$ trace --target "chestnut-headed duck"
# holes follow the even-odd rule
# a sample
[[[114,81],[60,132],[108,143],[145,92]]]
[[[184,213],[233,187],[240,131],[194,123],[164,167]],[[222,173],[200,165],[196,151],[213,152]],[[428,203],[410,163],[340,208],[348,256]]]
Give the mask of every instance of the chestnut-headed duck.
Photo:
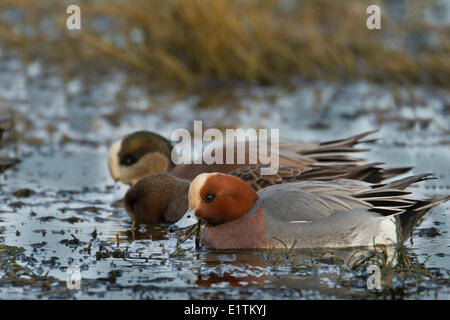
[[[131,186],[147,175],[163,172],[169,172],[179,178],[192,180],[199,174],[207,172],[220,172],[227,173],[235,169],[252,165],[248,159],[249,146],[246,142],[246,163],[240,164],[219,164],[186,164],[174,165],[171,155],[173,147],[170,141],[158,134],[146,131],[139,131],[124,136],[111,145],[108,156],[108,165],[110,173],[115,181],[120,181]],[[362,159],[351,156],[351,154],[369,150],[354,148],[358,144],[364,142],[372,142],[376,140],[362,140],[376,131],[370,131],[344,139],[317,143],[283,142],[279,143],[279,165],[284,166],[294,166],[298,167],[309,166],[328,166],[366,164],[366,162]],[[227,148],[236,148],[237,144],[225,144],[223,154],[225,158]]]
[[[409,235],[410,228],[431,208],[450,199],[450,196],[437,199],[418,200],[410,196],[410,192],[405,190],[410,184],[430,178],[430,174],[415,175],[386,184],[373,184],[356,180],[340,179],[329,181],[307,181],[295,182],[268,187],[257,192],[239,178],[221,173],[206,173],[198,176],[193,180],[189,188],[189,209],[181,219],[169,228],[171,232],[199,225],[197,236],[199,245],[217,249],[260,249],[281,248],[287,245],[299,248],[371,246],[375,244],[393,244],[406,239],[403,235]]]
[[[164,222],[177,222],[187,210],[188,203],[187,199],[190,180],[178,178],[169,173],[164,173],[152,174],[148,175],[140,180],[129,189],[125,196],[124,201],[125,209],[135,222],[141,223]],[[393,173],[378,166],[382,163],[372,163],[367,165],[344,167],[321,167],[317,168],[284,166],[280,167],[277,174],[273,175],[261,175],[261,167],[257,166],[239,168],[228,173],[239,178],[249,185],[256,191],[272,185],[282,184],[295,181],[310,180],[320,180],[325,181],[340,178],[353,179],[367,181],[381,181],[392,176]],[[405,172],[400,170],[398,173]]]

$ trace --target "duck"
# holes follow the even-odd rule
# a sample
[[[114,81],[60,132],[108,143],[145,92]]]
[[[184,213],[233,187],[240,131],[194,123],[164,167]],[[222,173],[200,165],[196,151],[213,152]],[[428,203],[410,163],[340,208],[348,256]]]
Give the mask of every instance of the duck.
[[[191,181],[177,177],[168,172],[147,175],[141,179],[128,190],[124,198],[124,208],[135,223],[173,223],[179,220],[187,210],[188,202],[188,192]],[[303,167],[281,166],[276,175],[261,175],[261,166],[252,166],[240,168],[231,171],[227,173],[240,179],[256,191],[270,186],[304,180],[318,180],[325,181],[340,178],[353,179],[367,181],[382,181],[393,176],[394,172],[398,174],[403,173],[411,168],[399,168],[395,170],[383,169],[381,161],[364,165],[344,167],[340,166],[316,167]]]
[[[168,172],[178,178],[192,181],[197,175],[207,172],[219,172],[228,173],[233,170],[254,165],[254,163],[248,163],[248,143],[246,143],[246,162],[241,164],[207,164],[203,162],[199,164],[183,164],[175,165],[171,158],[173,146],[169,140],[156,133],[148,131],[136,131],[120,138],[112,143],[108,153],[108,166],[111,177],[115,180],[131,186],[147,175],[164,172]],[[377,139],[363,139],[377,131],[366,132],[342,139],[317,143],[285,142],[279,142],[279,165],[284,166],[304,167],[345,166],[367,164],[366,160],[350,155],[352,154],[369,150],[354,147],[359,144],[373,142]],[[224,150],[231,147],[236,148],[235,144],[230,145],[224,145]]]
[[[435,177],[428,173],[411,176],[388,183],[376,184],[356,180],[340,179],[325,181],[308,180],[270,186],[257,191],[236,176],[220,173],[205,173],[197,176],[190,184],[188,194],[188,209],[181,219],[169,227],[170,232],[179,232],[184,229],[196,231],[197,237],[196,242],[199,246],[214,249],[267,249],[288,247],[299,248],[324,248],[365,247],[375,245],[392,245],[404,241],[417,221],[432,208],[441,203],[449,200],[450,196],[423,200],[412,197],[407,189],[410,185]]]

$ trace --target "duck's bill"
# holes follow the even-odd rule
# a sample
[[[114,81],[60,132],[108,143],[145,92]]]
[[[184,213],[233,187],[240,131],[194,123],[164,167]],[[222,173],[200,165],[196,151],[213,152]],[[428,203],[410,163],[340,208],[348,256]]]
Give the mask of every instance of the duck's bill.
[[[184,242],[192,236],[197,231],[198,227],[199,221],[195,215],[194,209],[193,211],[192,209],[187,211],[179,221],[169,227],[170,232],[178,231],[186,229],[179,238],[179,242]]]
[[[186,212],[180,220],[179,220],[174,224],[171,227],[177,230],[181,229],[185,229],[190,227],[198,223],[199,221],[198,219],[195,215],[195,211],[192,209],[191,209],[187,211]]]
[[[182,234],[178,236],[178,241],[181,243],[183,243],[194,235],[197,231],[199,227],[199,223],[196,224],[190,227]]]

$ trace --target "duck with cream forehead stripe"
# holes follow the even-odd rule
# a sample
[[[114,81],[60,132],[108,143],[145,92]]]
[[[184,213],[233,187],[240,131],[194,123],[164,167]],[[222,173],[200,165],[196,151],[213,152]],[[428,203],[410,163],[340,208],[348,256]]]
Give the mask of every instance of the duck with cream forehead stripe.
[[[429,179],[431,174],[415,175],[386,184],[377,185],[355,180],[340,179],[329,181],[303,181],[272,186],[256,192],[242,181],[232,176],[220,173],[199,175],[191,184],[189,191],[189,209],[179,221],[170,227],[170,231],[190,227],[201,221],[203,225],[200,231],[200,245],[218,249],[249,249],[282,247],[287,243],[296,243],[299,248],[371,246],[375,243],[389,245],[404,241],[417,221],[434,206],[449,200],[450,196],[421,200],[411,197],[406,188],[414,183]],[[396,223],[396,216],[399,216],[399,224]],[[284,242],[277,243],[276,238]]]
[[[124,198],[125,207],[130,216],[138,223],[159,222],[175,222],[179,220],[187,209],[188,204],[187,200],[190,181],[185,179],[180,179],[169,173],[165,173],[151,174],[141,179],[129,189]],[[322,167],[316,168],[283,166],[279,168],[278,174],[269,176],[261,176],[260,166],[245,167],[234,170],[228,173],[239,178],[254,189],[256,191],[274,185],[306,180],[315,180],[326,181],[340,178],[380,182],[386,179],[404,172],[403,169],[394,173],[379,166],[382,163],[372,163],[368,165],[344,167]]]
[[[172,160],[171,155],[173,148],[170,141],[155,133],[144,131],[139,131],[125,136],[113,143],[108,153],[108,165],[112,179],[131,185],[147,175],[163,172],[169,172],[179,178],[192,180],[198,175],[205,172],[222,172],[227,173],[236,169],[254,165],[248,161],[249,145],[245,144],[246,160],[244,164],[226,164],[225,157],[227,148],[237,149],[235,144],[224,145],[224,159],[223,164],[180,164],[175,166]],[[300,167],[311,166],[350,166],[366,164],[365,160],[351,156],[352,154],[369,150],[355,148],[356,145],[365,142],[371,142],[375,140],[362,140],[367,136],[375,132],[371,131],[343,139],[318,143],[279,142],[279,165]]]
[[[119,180],[127,184],[133,185],[140,179],[149,173],[165,172],[171,170],[175,166],[171,160],[172,145],[168,140],[157,134],[145,131],[140,131],[127,135],[113,143],[110,149],[108,157],[108,164],[110,173],[114,180]]]

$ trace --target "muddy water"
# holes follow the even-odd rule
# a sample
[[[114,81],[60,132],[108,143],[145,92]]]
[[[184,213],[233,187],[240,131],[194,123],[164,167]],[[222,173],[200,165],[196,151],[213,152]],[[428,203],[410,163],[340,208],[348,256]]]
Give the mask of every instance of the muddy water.
[[[431,211],[417,228],[412,242],[407,243],[407,254],[419,261],[434,276],[404,282],[394,281],[389,290],[368,290],[366,286],[367,272],[363,270],[352,271],[346,261],[355,252],[345,250],[326,253],[322,250],[288,253],[284,251],[218,252],[195,249],[191,239],[178,248],[175,237],[166,233],[166,225],[140,225],[132,229],[131,221],[124,210],[110,206],[114,193],[113,182],[108,173],[106,160],[109,143],[127,132],[143,129],[156,131],[168,137],[174,128],[193,128],[193,120],[203,120],[204,126],[256,128],[279,128],[283,139],[310,141],[339,138],[374,129],[381,130],[374,136],[380,139],[363,156],[372,161],[384,161],[390,166],[414,166],[413,173],[432,172],[439,178],[421,183],[413,190],[417,195],[427,197],[450,194],[450,98],[448,90],[431,88],[410,88],[386,85],[382,86],[362,82],[342,84],[297,82],[295,90],[267,88],[236,89],[227,94],[234,98],[214,100],[212,108],[200,108],[205,97],[193,96],[180,98],[170,94],[149,94],[144,86],[127,84],[121,74],[90,82],[80,78],[66,83],[50,70],[44,70],[38,62],[25,66],[11,55],[4,55],[0,61],[0,113],[14,119],[14,132],[9,134],[10,142],[3,151],[22,159],[21,164],[1,175],[0,192],[0,298],[20,299],[24,298],[155,299],[217,298],[252,299],[377,298],[449,298],[450,250],[450,203],[443,204]],[[81,276],[80,288],[71,288],[67,271],[70,266],[78,268]]]

